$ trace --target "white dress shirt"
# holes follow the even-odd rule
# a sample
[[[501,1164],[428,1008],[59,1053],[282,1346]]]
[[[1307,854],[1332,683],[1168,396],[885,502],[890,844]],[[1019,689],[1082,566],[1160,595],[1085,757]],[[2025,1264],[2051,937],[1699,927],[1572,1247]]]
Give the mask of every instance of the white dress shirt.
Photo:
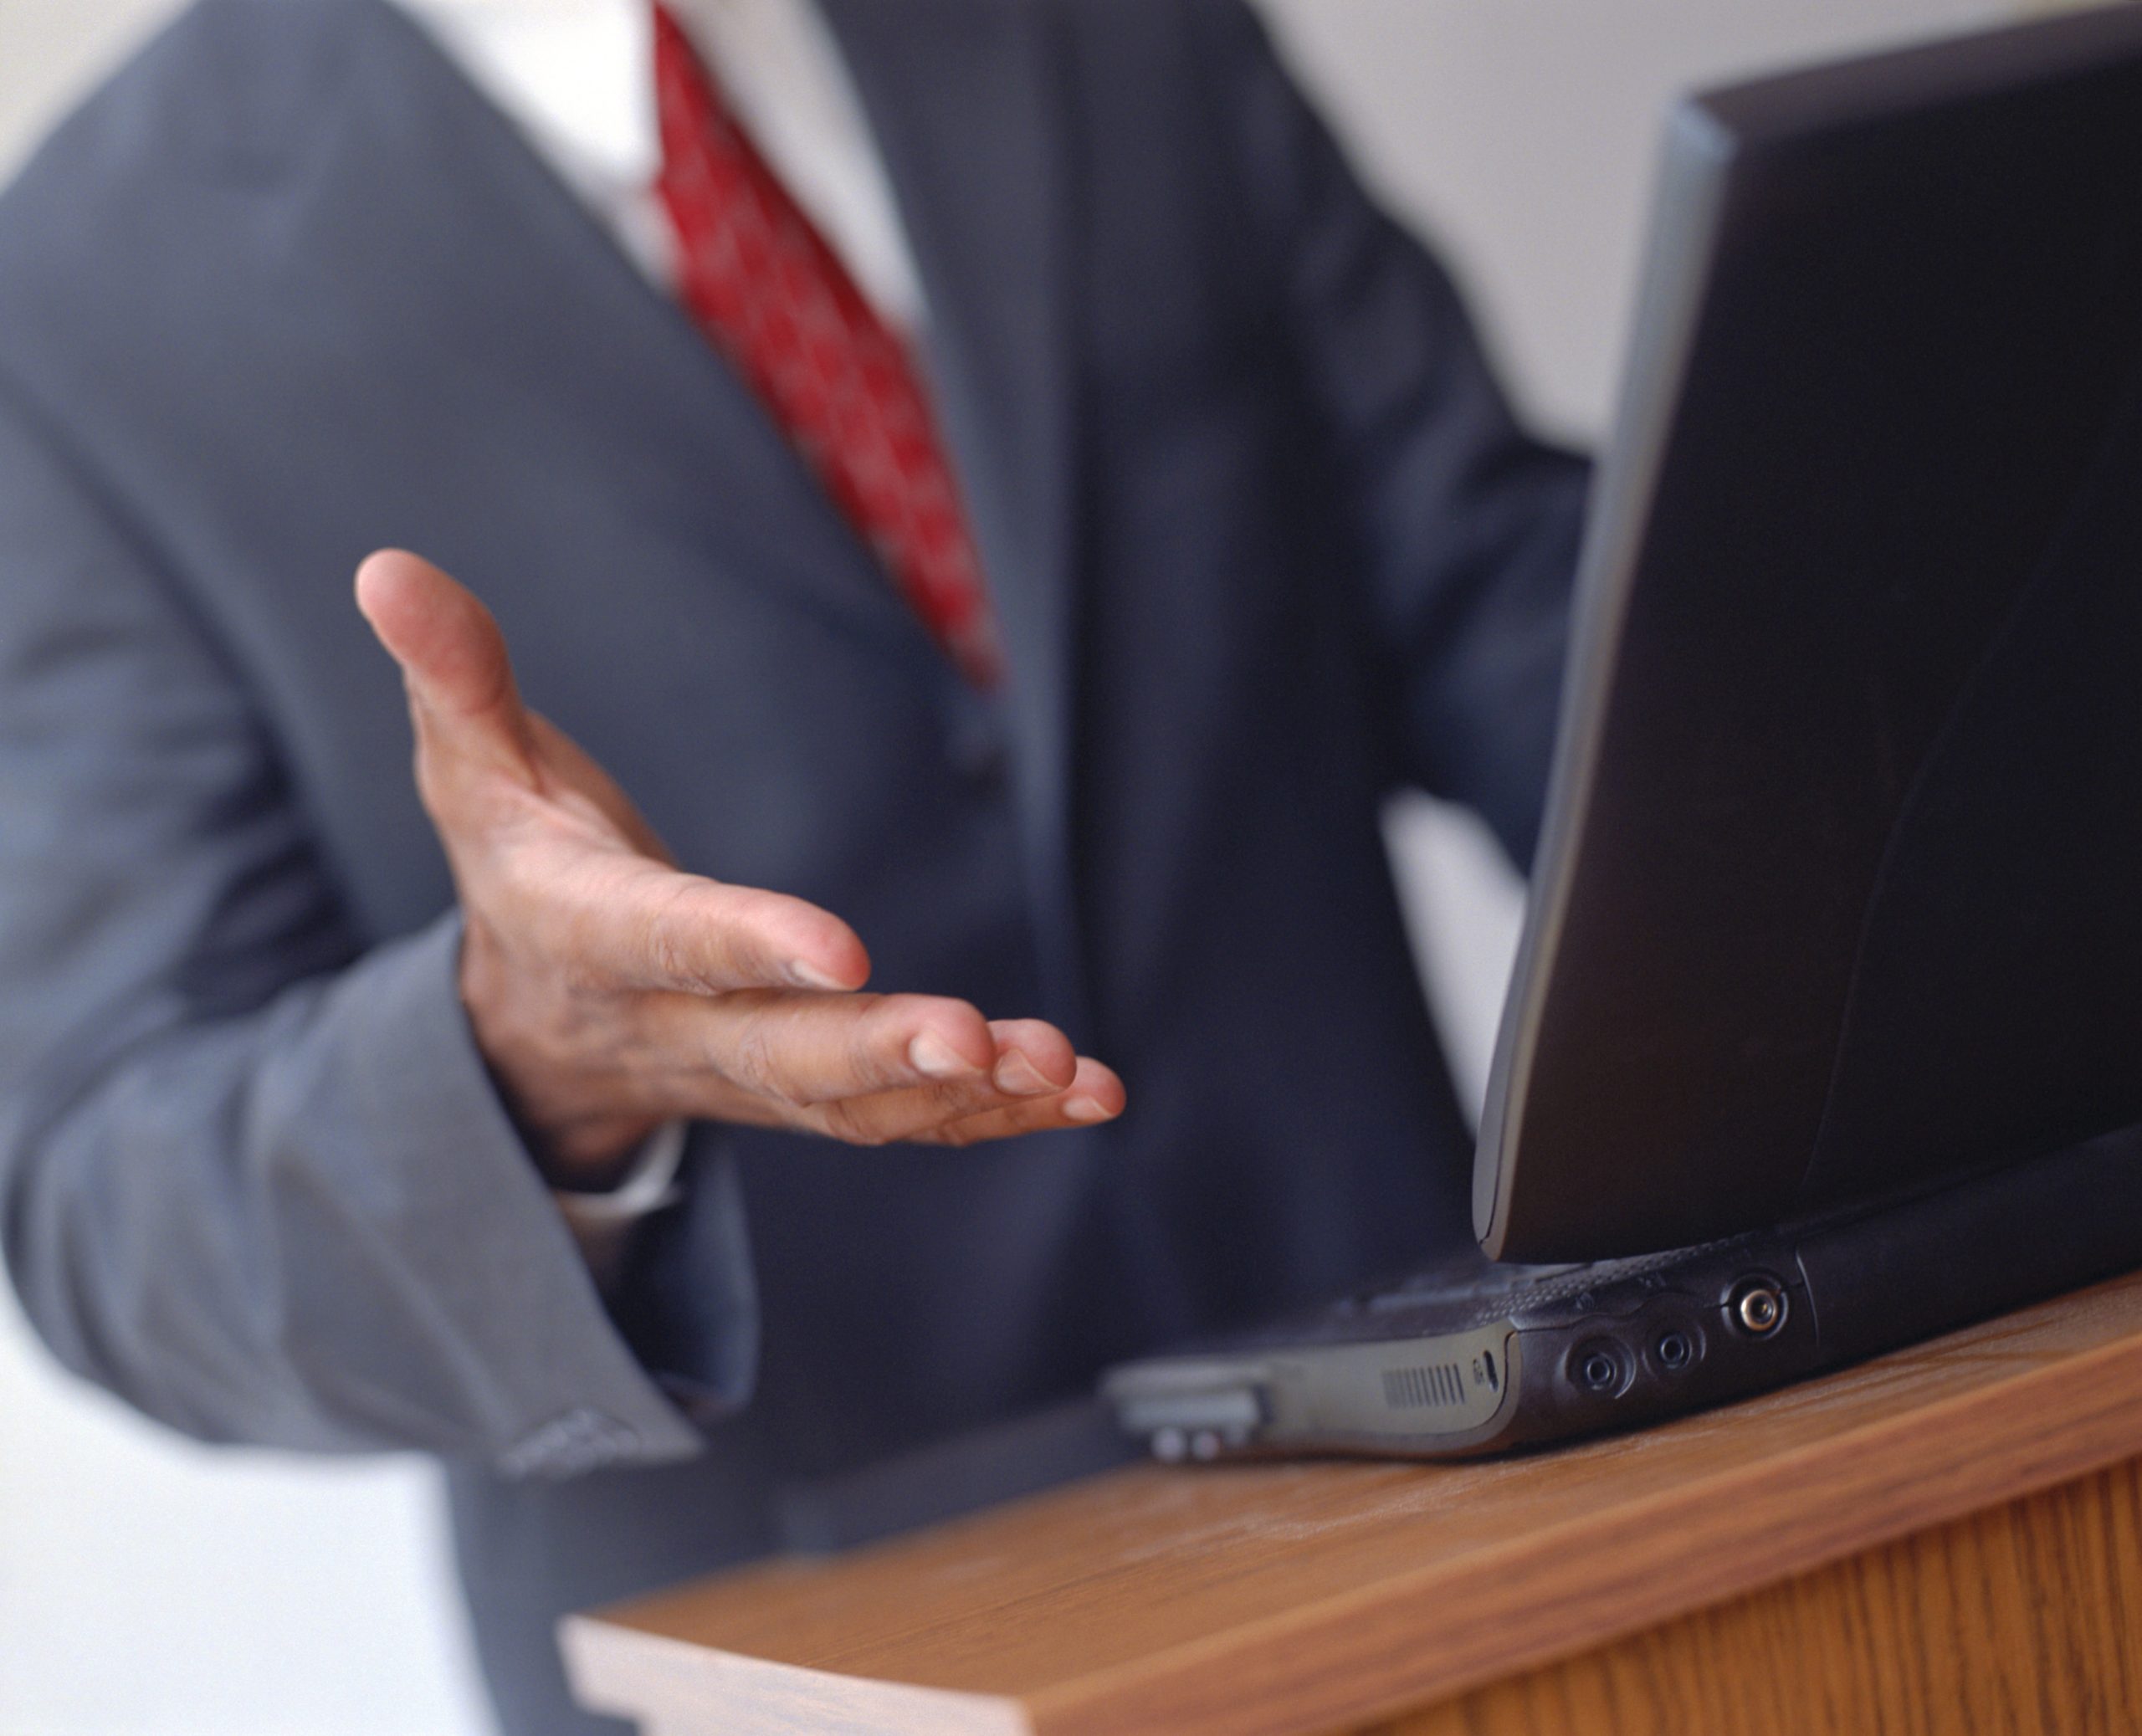
[[[586,203],[644,272],[666,289],[673,283],[674,240],[654,187],[661,156],[653,94],[651,0],[397,0]],[[670,9],[718,81],[737,119],[879,312],[896,330],[916,331],[925,312],[918,272],[876,143],[837,41],[812,0],[667,0]]]
[[[511,121],[650,279],[666,291],[674,285],[674,233],[654,186],[662,160],[653,94],[651,0],[398,0],[484,95]],[[838,44],[812,0],[667,0],[671,11],[719,83],[736,117],[885,322],[913,335],[925,315],[918,272],[875,141]],[[612,1276],[631,1226],[674,1199],[685,1129],[674,1123],[650,1139],[620,1186],[607,1194],[559,1193],[560,1209],[599,1280]]]

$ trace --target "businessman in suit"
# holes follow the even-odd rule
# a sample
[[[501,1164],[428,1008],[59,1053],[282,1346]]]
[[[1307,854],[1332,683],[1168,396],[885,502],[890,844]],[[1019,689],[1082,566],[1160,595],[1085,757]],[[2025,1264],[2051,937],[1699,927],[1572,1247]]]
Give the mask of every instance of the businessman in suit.
[[[518,8],[437,0],[204,0],[59,131],[0,206],[0,1228],[29,1317],[68,1365],[192,1436],[322,1452],[421,1449],[444,1460],[478,1646],[510,1730],[577,1731],[549,1638],[558,1613],[778,1548],[869,1534],[1003,1477],[945,1446],[1078,1395],[1108,1360],[1332,1293],[1464,1237],[1466,1134],[1410,966],[1377,822],[1386,794],[1410,784],[1471,804],[1528,859],[1550,745],[1584,473],[1514,425],[1443,273],[1370,203],[1236,0],[703,0]],[[1012,1432],[1015,1478],[1075,1461],[1047,1431]]]

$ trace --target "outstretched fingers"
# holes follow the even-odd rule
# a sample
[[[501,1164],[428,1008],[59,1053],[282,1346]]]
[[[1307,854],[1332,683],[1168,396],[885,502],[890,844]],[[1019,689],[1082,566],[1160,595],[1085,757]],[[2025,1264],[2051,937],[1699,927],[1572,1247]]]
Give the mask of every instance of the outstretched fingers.
[[[658,997],[661,1050],[696,1053],[687,1101],[670,1104],[671,1112],[797,1127],[861,1145],[953,1139],[950,1130],[971,1124],[974,1137],[1102,1121],[1120,1109],[1121,1087],[1104,1068],[1080,1062],[1061,1032],[1034,1020],[988,1023],[966,1002],[933,996],[839,995],[768,990],[734,991],[710,998],[677,995]]]
[[[1126,1093],[1119,1076],[1099,1061],[1080,1057],[1073,1082],[1064,1089],[1037,1098],[986,1104],[964,1116],[946,1120],[927,1130],[902,1136],[924,1142],[962,1146],[1052,1129],[1089,1128],[1117,1119],[1126,1107]]]

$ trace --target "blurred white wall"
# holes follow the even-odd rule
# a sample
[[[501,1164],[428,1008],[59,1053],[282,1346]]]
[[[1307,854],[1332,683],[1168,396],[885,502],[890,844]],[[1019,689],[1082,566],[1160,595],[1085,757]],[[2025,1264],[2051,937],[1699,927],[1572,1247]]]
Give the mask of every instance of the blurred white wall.
[[[448,1585],[430,1480],[417,1466],[325,1467],[192,1449],[55,1377],[0,1302],[0,1732],[16,1736],[443,1736],[484,1728]],[[1690,83],[2028,11],[2027,0],[1264,0],[1285,41],[1383,194],[1441,240],[1469,289],[1520,400],[1547,428],[1586,440],[1606,423],[1631,296],[1657,120],[1671,92]],[[1514,936],[1519,894],[1474,827],[1422,801],[1394,812],[1391,828],[1429,978],[1468,1091],[1477,1097]],[[172,0],[0,0],[0,176],[58,110],[139,33],[176,8]]]

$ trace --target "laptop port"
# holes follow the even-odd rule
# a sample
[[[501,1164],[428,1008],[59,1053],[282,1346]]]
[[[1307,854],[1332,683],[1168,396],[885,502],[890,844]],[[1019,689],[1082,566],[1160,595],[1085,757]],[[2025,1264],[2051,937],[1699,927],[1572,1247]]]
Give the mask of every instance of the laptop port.
[[[1689,1367],[1696,1359],[1696,1347],[1689,1334],[1678,1329],[1669,1329],[1661,1333],[1654,1342],[1653,1354],[1661,1368],[1670,1373],[1678,1373]]]
[[[1729,1295],[1727,1307],[1728,1318],[1735,1327],[1750,1336],[1760,1338],[1772,1335],[1784,1323],[1788,1306],[1784,1291],[1772,1280],[1763,1277],[1749,1277],[1738,1283]]]
[[[1581,1391],[1591,1396],[1609,1397],[1619,1395],[1632,1382],[1634,1363],[1627,1349],[1613,1339],[1596,1339],[1584,1342],[1571,1351],[1566,1366],[1566,1377]]]

